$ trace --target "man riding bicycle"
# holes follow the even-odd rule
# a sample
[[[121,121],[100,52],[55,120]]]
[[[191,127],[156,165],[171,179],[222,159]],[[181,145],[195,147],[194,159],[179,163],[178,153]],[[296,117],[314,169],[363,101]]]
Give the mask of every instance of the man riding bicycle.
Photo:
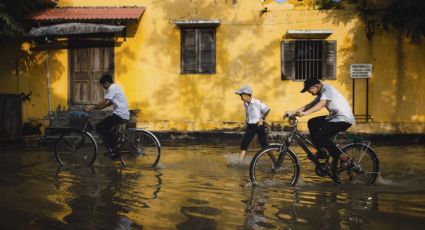
[[[318,111],[325,107],[329,112],[329,116],[321,116],[312,118],[308,122],[308,127],[313,144],[320,149],[315,155],[320,159],[327,158],[326,150],[335,159],[339,158],[343,167],[347,167],[348,163],[348,156],[341,151],[331,139],[335,135],[340,132],[346,130],[356,122],[350,106],[345,98],[335,88],[328,84],[324,84],[317,79],[311,78],[304,81],[304,86],[301,92],[302,93],[307,91],[316,97],[313,101],[302,107],[292,111],[285,112],[285,116],[289,116],[293,115],[301,117]],[[339,180],[337,173],[334,172],[334,179],[338,184]]]
[[[107,90],[106,94],[103,101],[98,104],[91,107],[86,105],[85,110],[87,112],[95,110],[100,110],[109,106],[113,105],[113,114],[105,118],[98,123],[95,128],[98,133],[104,137],[105,144],[109,149],[111,154],[110,157],[114,157],[117,155],[116,150],[116,146],[117,138],[116,134],[113,130],[118,124],[124,121],[128,121],[130,116],[128,108],[128,103],[126,98],[121,88],[113,82],[112,76],[108,74],[101,75],[99,82],[103,88]]]

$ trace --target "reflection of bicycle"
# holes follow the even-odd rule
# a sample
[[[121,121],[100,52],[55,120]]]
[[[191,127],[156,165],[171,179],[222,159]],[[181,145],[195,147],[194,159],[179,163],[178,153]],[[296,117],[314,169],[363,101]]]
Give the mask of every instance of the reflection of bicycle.
[[[298,180],[300,172],[300,163],[295,153],[290,147],[293,140],[307,153],[307,157],[315,164],[315,171],[317,175],[323,177],[328,176],[334,179],[332,171],[337,172],[342,182],[350,181],[356,183],[370,184],[374,183],[379,172],[379,160],[374,150],[370,147],[370,143],[354,137],[350,143],[341,148],[342,152],[346,153],[350,160],[348,166],[341,163],[339,159],[334,159],[329,164],[329,155],[325,160],[320,160],[307,148],[307,144],[317,149],[308,138],[304,136],[298,131],[297,126],[298,121],[295,116],[288,117],[290,128],[290,133],[286,138],[282,138],[281,144],[272,144],[266,149],[260,150],[253,158],[250,165],[250,178],[253,184],[272,182],[272,181],[280,183],[282,182],[287,185],[294,186]]]
[[[93,127],[88,119],[88,115],[86,113],[78,112],[71,112],[70,115],[71,118],[78,116],[82,124],[82,128],[71,128],[66,132],[60,136],[55,145],[55,155],[57,162],[61,165],[72,167],[79,166],[89,166],[93,164],[96,158],[98,150],[98,146],[96,141],[91,133],[93,131]],[[149,131],[138,128],[126,128],[126,122],[124,122],[119,124],[116,129],[117,135],[117,142],[115,152],[117,153],[122,165],[133,167],[155,167],[159,161],[160,157],[160,151],[161,147],[159,141],[155,135]],[[107,147],[107,154],[112,154],[112,150]]]

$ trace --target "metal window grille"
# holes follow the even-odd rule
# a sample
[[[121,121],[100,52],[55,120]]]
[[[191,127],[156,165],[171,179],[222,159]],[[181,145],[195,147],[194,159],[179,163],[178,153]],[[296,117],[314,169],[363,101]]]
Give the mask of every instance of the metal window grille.
[[[210,74],[215,73],[216,69],[216,49],[215,28],[185,28],[181,30],[181,71],[183,74],[200,73]]]
[[[323,40],[296,40],[295,43],[295,57],[294,61],[295,67],[295,80],[304,80],[309,78],[313,78],[322,79],[323,71],[322,72],[323,64]]]

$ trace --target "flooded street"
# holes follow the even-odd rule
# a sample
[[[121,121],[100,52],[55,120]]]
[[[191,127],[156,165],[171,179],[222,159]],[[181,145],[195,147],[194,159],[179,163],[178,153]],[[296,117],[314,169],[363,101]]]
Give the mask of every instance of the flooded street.
[[[98,155],[94,168],[60,169],[55,161],[53,154],[50,150],[27,151],[3,150],[0,171],[0,199],[1,229],[181,229],[423,229],[425,222],[425,145],[398,146],[373,146],[380,159],[381,176],[375,185],[363,187],[347,185],[335,186],[329,178],[315,177],[312,165],[300,151],[296,151],[301,162],[301,179],[296,187],[253,187],[249,182],[249,159],[242,165],[237,163],[238,146],[221,146],[199,145],[200,146],[163,147],[159,169],[144,170],[121,168],[119,162],[113,163],[106,157]],[[250,149],[247,156],[252,157],[255,151]]]

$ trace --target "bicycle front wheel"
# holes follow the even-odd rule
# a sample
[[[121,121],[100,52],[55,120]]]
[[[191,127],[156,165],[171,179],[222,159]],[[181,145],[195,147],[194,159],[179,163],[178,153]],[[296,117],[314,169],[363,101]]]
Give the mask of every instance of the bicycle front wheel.
[[[250,176],[251,182],[255,185],[261,184],[262,185],[276,185],[294,186],[297,182],[299,175],[300,169],[298,160],[296,156],[293,151],[289,149],[284,153],[284,157],[281,163],[277,163],[280,153],[280,147],[270,147],[256,153],[250,164]]]
[[[71,167],[88,166],[92,165],[96,157],[97,151],[97,146],[95,141],[93,137],[89,134],[80,130],[72,130],[65,133],[56,141],[55,148],[55,156],[58,163],[63,166]]]
[[[347,168],[343,168],[340,164],[337,165],[339,176],[342,182],[350,182],[356,184],[373,184],[375,181],[379,173],[379,160],[375,152],[368,146],[364,144],[360,143],[354,143],[344,146],[342,149],[348,156],[352,162]]]
[[[145,168],[154,167],[158,164],[160,157],[160,144],[156,137],[151,133],[147,131],[139,129],[128,131],[127,137],[129,145],[129,151],[120,153],[120,156],[122,164],[129,167],[140,168]]]

